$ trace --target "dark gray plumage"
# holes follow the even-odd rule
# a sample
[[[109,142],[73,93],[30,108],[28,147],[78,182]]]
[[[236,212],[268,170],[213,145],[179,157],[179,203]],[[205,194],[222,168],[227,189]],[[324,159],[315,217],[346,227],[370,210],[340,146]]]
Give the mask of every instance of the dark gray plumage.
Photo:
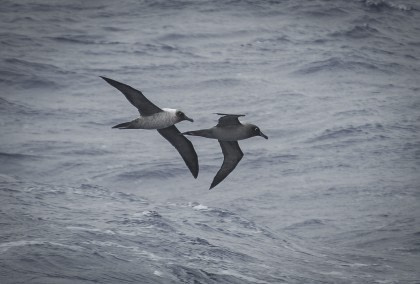
[[[193,176],[197,178],[199,170],[198,158],[195,150],[191,142],[184,136],[179,131],[174,124],[184,120],[194,121],[193,120],[180,111],[175,109],[160,108],[151,102],[139,91],[127,85],[105,77],[100,76],[108,83],[122,92],[130,103],[137,108],[140,114],[140,117],[132,121],[119,124],[112,128],[127,129],[155,129],[177,149]]]
[[[241,150],[237,141],[249,138],[255,136],[260,136],[266,139],[269,139],[255,124],[242,124],[238,118],[246,115],[238,114],[228,114],[216,113],[223,116],[218,121],[217,125],[209,129],[205,129],[185,132],[184,135],[200,136],[213,139],[218,139],[224,156],[224,160],[220,169],[214,178],[212,183],[209,189],[213,188],[222,181],[232,172],[243,157],[243,153]]]
[[[224,159],[223,163],[221,167],[214,178],[210,187],[210,190],[226,178],[235,168],[242,158],[244,154],[241,150],[237,141],[222,141],[218,140],[221,147],[223,155],[224,155]]]
[[[160,133],[160,134],[174,146],[178,151],[192,174],[193,174],[194,178],[197,178],[199,169],[198,158],[194,148],[192,144],[185,136],[181,135],[180,131],[173,125],[166,128],[156,130]]]
[[[103,79],[108,83],[122,92],[130,103],[138,109],[140,115],[147,116],[164,111],[158,107],[147,99],[142,93],[141,91],[135,89],[130,86],[108,78],[101,76],[99,76]]]

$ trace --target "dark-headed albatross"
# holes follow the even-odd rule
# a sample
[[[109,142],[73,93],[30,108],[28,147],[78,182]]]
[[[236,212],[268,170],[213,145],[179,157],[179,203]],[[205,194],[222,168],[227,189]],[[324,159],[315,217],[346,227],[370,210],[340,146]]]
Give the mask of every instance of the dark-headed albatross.
[[[161,109],[151,102],[143,95],[141,91],[135,89],[127,85],[105,77],[100,76],[108,83],[123,93],[130,103],[137,108],[140,114],[140,117],[132,121],[119,124],[112,128],[125,129],[155,129],[167,140],[175,147],[182,157],[184,161],[194,177],[197,178],[199,170],[198,160],[196,152],[192,144],[185,136],[181,135],[180,131],[176,128],[175,124],[181,121],[186,120],[193,122],[193,120],[185,115],[182,111],[176,109],[164,108]]]
[[[262,133],[259,127],[253,124],[242,124],[238,118],[246,115],[236,114],[228,114],[216,113],[223,116],[218,121],[217,125],[209,129],[205,129],[185,132],[183,134],[195,136],[200,136],[214,139],[218,139],[224,156],[224,160],[222,165],[213,180],[210,189],[214,188],[218,184],[222,181],[232,172],[243,157],[243,153],[241,150],[237,141],[249,138],[255,136],[261,136],[268,140],[268,137]]]

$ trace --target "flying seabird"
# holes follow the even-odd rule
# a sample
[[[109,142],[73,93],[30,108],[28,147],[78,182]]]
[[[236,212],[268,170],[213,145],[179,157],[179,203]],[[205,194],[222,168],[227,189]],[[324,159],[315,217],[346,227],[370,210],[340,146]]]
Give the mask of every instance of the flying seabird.
[[[184,120],[187,120],[193,122],[193,119],[189,118],[181,111],[177,109],[163,108],[161,109],[151,102],[143,95],[141,91],[135,89],[127,85],[105,77],[99,76],[102,78],[108,83],[123,93],[129,102],[139,110],[140,117],[132,121],[123,123],[116,125],[111,128],[126,129],[155,129],[167,140],[175,147],[182,157],[184,161],[194,177],[197,178],[199,170],[198,159],[196,152],[191,142],[183,135],[179,131],[174,124]]]
[[[249,138],[255,136],[261,136],[268,140],[266,135],[262,133],[259,127],[253,124],[242,124],[238,118],[246,115],[240,114],[230,114],[216,113],[217,115],[221,115],[216,126],[209,129],[205,129],[185,132],[181,134],[196,136],[200,136],[214,139],[218,139],[224,156],[224,160],[222,165],[213,180],[210,189],[214,188],[218,184],[222,181],[232,172],[243,157],[243,153],[241,150],[237,141]]]

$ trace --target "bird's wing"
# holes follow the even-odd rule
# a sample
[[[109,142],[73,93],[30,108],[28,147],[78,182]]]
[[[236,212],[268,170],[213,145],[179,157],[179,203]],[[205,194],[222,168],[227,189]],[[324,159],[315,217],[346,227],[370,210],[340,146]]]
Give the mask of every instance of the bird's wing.
[[[215,113],[222,116],[218,121],[217,127],[231,126],[234,125],[241,125],[241,124],[238,118],[246,115],[238,114],[231,114]]]
[[[199,170],[198,158],[195,150],[191,142],[183,135],[180,132],[173,124],[172,126],[165,128],[156,130],[175,147],[182,157],[187,166],[190,170],[195,179],[197,178]]]
[[[101,76],[104,80],[114,87],[123,93],[130,103],[138,109],[141,115],[146,116],[163,111],[161,109],[151,102],[143,95],[141,91],[135,89],[127,85],[105,77]]]
[[[232,172],[243,157],[243,153],[241,150],[237,141],[219,141],[224,156],[224,160],[222,165],[214,178],[210,188],[211,189],[222,181]]]

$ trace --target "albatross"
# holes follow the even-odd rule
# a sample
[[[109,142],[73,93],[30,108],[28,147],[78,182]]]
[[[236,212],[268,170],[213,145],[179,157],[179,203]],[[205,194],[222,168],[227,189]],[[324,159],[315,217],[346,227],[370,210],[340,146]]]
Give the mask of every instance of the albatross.
[[[199,170],[198,159],[196,152],[191,142],[183,135],[180,132],[175,125],[177,123],[186,120],[193,122],[193,120],[187,116],[181,110],[168,108],[160,108],[147,99],[142,93],[141,91],[135,89],[130,86],[108,78],[101,76],[101,78],[124,94],[128,101],[137,108],[141,116],[129,122],[121,123],[112,127],[112,128],[123,129],[155,129],[168,141],[177,149],[193,176],[197,178]]]
[[[269,139],[266,135],[262,133],[259,127],[253,124],[247,123],[243,124],[239,121],[239,117],[246,116],[242,114],[232,114],[216,113],[217,115],[221,115],[216,126],[211,128],[185,132],[181,134],[196,136],[199,136],[218,140],[224,156],[224,162],[214,178],[210,188],[211,189],[213,188],[226,178],[236,167],[244,155],[239,146],[238,140],[241,140],[256,136],[260,136],[266,139]]]

